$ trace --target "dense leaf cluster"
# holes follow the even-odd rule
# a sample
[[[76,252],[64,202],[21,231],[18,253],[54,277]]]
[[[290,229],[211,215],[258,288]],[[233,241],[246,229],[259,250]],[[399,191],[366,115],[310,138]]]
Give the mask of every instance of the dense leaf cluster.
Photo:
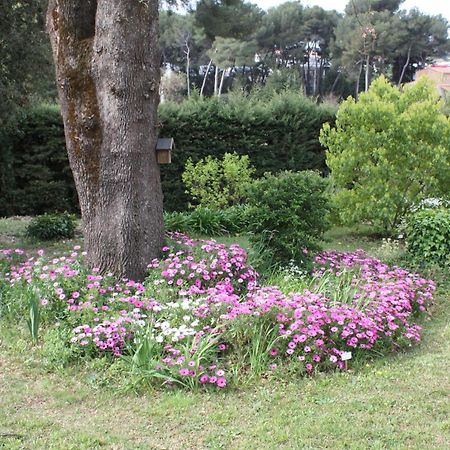
[[[442,207],[440,208],[419,210],[410,216],[407,221],[407,244],[408,250],[413,256],[417,260],[421,262],[428,262],[440,264],[450,264],[450,209]]]
[[[299,265],[307,265],[311,250],[317,250],[323,234],[329,227],[328,218],[331,210],[326,189],[329,181],[313,171],[293,172],[285,171],[275,176],[269,174],[253,183],[249,188],[248,201],[249,213],[248,211],[249,223],[248,228],[252,234],[250,239],[263,259],[262,263],[271,266],[285,266],[291,261]]]

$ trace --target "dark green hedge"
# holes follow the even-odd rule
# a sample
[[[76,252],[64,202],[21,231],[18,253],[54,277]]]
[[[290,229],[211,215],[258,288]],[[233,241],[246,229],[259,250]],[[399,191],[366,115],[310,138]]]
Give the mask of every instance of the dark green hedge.
[[[209,154],[220,156],[227,152],[247,153],[259,176],[267,171],[318,169],[325,172],[324,152],[318,141],[319,131],[324,122],[334,120],[335,109],[327,105],[318,105],[297,94],[287,92],[263,99],[238,97],[234,95],[225,100],[209,99],[194,99],[178,104],[163,104],[160,109],[160,125],[159,136],[164,137],[174,137],[176,145],[171,164],[161,166],[163,189],[165,197],[165,209],[170,211],[186,209],[188,201],[181,179],[181,174],[188,156],[196,161]],[[63,126],[58,107],[51,105],[37,105],[20,113],[15,122],[0,133],[0,185],[1,191],[0,216],[19,214],[38,214],[55,211],[77,211],[77,198],[65,151]]]
[[[0,215],[33,215],[56,211],[76,211],[78,207],[78,201],[66,153],[62,121],[58,106],[44,104],[21,110],[18,115],[0,137],[0,155],[1,163],[0,176],[2,193],[0,203]]]

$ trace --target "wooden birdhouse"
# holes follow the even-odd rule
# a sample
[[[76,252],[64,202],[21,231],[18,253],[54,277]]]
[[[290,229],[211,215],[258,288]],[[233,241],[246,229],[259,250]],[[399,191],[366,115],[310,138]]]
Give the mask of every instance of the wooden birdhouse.
[[[175,148],[174,139],[172,138],[158,138],[156,148],[157,160],[158,164],[167,164],[171,163],[171,151]]]

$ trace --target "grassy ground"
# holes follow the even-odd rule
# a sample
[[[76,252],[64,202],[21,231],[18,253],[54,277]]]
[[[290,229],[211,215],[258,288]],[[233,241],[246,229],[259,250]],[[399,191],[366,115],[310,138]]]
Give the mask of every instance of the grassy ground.
[[[219,393],[198,393],[152,391],[142,395],[118,394],[107,388],[100,388],[93,380],[96,374],[83,368],[59,373],[47,373],[40,362],[38,350],[32,348],[15,333],[12,339],[6,328],[0,329],[0,448],[11,449],[232,449],[433,449],[450,449],[449,391],[450,333],[448,284],[442,283],[433,319],[425,324],[424,337],[421,345],[401,354],[379,359],[361,367],[351,367],[349,372],[328,374],[282,382],[263,380],[259,384]],[[379,243],[361,232],[352,234],[342,229],[331,232],[328,248],[351,249],[357,248],[376,249]]]

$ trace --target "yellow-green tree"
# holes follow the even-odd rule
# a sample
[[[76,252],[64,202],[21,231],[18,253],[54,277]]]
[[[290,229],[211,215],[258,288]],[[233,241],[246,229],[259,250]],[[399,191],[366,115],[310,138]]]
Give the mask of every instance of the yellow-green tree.
[[[427,197],[448,195],[450,183],[450,119],[442,113],[442,105],[432,85],[423,79],[403,90],[391,85],[384,77],[379,77],[371,86],[368,92],[361,95],[358,102],[351,98],[342,103],[337,114],[335,128],[326,123],[321,132],[320,141],[327,149],[327,164],[331,171],[331,179],[335,188],[335,199],[342,222],[351,224],[367,221],[386,232],[392,232],[412,205]]]

